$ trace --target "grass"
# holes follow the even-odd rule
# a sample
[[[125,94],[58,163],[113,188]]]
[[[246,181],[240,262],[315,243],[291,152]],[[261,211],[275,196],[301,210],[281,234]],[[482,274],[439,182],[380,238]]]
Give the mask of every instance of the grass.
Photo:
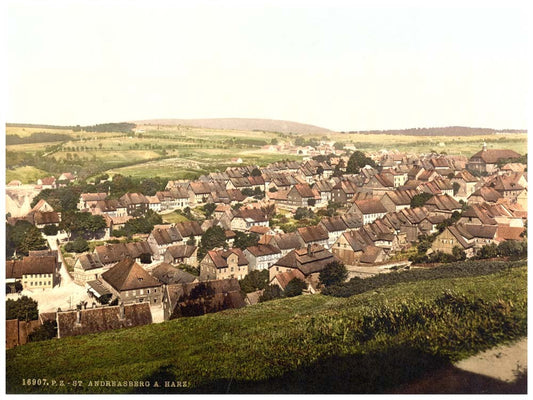
[[[25,184],[36,184],[38,179],[43,178],[49,176],[47,172],[31,166],[24,166],[11,170],[6,168],[6,184],[13,180],[18,180]]]
[[[174,212],[166,214],[161,214],[164,223],[176,223],[189,221],[189,219],[183,215],[175,211]]]
[[[362,393],[379,393],[420,377],[425,373],[500,343],[526,335],[527,321],[527,267],[523,266],[491,275],[404,283],[346,298],[334,298],[321,295],[312,295],[278,300],[236,310],[231,310],[199,317],[186,318],[135,328],[29,344],[6,351],[7,393],[107,393],[130,392],[158,393],[158,388],[140,389],[124,387],[88,387],[89,381],[150,381],[151,385],[156,381],[188,381],[190,388],[163,388],[162,392],[251,393],[309,392],[322,393],[341,392]],[[22,379],[30,377],[67,382],[82,381],[83,386],[22,386]]]

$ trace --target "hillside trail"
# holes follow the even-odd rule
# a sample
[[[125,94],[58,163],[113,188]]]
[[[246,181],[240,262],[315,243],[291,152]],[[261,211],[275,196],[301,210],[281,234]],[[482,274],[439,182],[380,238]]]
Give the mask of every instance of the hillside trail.
[[[431,373],[419,380],[399,387],[390,392],[398,394],[508,394],[527,394],[527,337],[526,337],[512,343],[498,346],[456,363],[451,366]]]

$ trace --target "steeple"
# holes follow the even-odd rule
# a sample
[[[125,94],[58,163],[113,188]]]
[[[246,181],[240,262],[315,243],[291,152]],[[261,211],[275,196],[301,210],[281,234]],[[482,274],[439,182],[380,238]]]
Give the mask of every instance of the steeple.
[[[485,141],[484,140],[482,147],[482,151],[486,151],[487,149],[487,145]]]

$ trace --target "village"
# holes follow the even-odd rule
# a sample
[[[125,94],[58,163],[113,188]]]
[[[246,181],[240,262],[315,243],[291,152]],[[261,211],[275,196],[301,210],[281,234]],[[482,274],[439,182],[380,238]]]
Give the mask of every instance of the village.
[[[7,321],[7,348],[27,343],[29,334],[47,322],[56,324],[58,338],[155,323],[252,305],[284,293],[298,280],[303,295],[319,294],[323,287],[319,274],[331,264],[343,264],[348,278],[361,278],[404,268],[430,268],[434,264],[494,255],[496,246],[521,243],[527,237],[527,167],[523,156],[511,150],[489,148],[480,141],[480,151],[470,157],[444,154],[412,154],[386,150],[366,154],[348,146],[341,150],[332,145],[299,148],[303,161],[278,161],[263,167],[255,165],[238,165],[191,180],[169,180],[164,189],[150,195],[139,192],[128,192],[118,197],[111,191],[82,192],[76,199],[76,213],[95,225],[73,229],[75,223],[42,198],[31,208],[27,199],[22,212],[7,216],[7,222],[13,229],[24,224],[38,229],[37,246],[27,248],[27,254],[15,252],[6,262],[7,299],[16,300],[26,295],[38,302],[39,318],[32,321]],[[76,174],[68,172],[58,176],[39,179],[31,189],[36,194],[45,190],[68,189],[78,184]],[[132,227],[148,221],[150,232],[131,231]],[[255,287],[243,289],[243,281],[264,281]],[[23,186],[19,181],[8,182],[7,189]],[[170,215],[179,217],[177,222],[163,222]]]

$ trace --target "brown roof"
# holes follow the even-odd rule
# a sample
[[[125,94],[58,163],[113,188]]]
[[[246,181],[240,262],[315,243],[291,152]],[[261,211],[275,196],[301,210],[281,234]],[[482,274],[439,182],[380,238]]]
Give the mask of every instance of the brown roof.
[[[196,246],[184,245],[172,245],[174,246],[170,246],[165,250],[174,258],[190,258],[197,248]]]
[[[124,305],[124,318],[120,318],[120,306],[108,306],[74,311],[58,312],[57,316],[58,332],[59,337],[63,337],[98,333],[110,330],[146,325],[152,323],[152,317],[149,305],[148,303]],[[77,323],[77,319],[78,311],[80,314],[80,324]]]
[[[520,236],[524,230],[526,228],[520,227],[513,227],[506,225],[499,225],[496,234],[496,238],[501,241],[502,240],[514,240],[521,241],[525,239]]]
[[[97,254],[92,254],[88,253],[90,254],[84,254],[78,257],[77,260],[81,266],[84,271],[95,269],[104,267],[103,266],[103,265],[98,258]]]
[[[152,250],[146,240],[140,242],[109,244],[102,245],[96,247],[94,251],[102,263],[105,264],[115,263],[120,261],[127,257],[133,258],[134,259],[140,257],[141,254],[152,254]]]
[[[54,184],[56,180],[55,177],[51,176],[53,177],[46,177],[41,179],[42,185],[52,185]]]
[[[107,271],[102,274],[102,279],[108,283],[119,292],[123,291],[141,289],[161,286],[161,283],[151,276],[138,264],[132,258],[126,258],[118,263]]]
[[[167,263],[163,262],[154,268],[151,272],[152,276],[154,277],[159,281],[165,284],[170,284],[189,283],[195,281],[197,277],[185,271],[175,267]]]
[[[86,201],[98,201],[105,200],[107,197],[107,193],[102,193],[82,193],[80,196],[81,200]]]
[[[196,236],[200,236],[204,233],[198,221],[183,221],[185,222],[180,222],[175,224],[175,228],[176,227],[183,238],[187,238],[191,236],[191,235]]]
[[[363,214],[373,214],[386,213],[387,211],[379,199],[375,198],[374,199],[362,200],[355,201],[354,204]]]
[[[494,239],[498,227],[495,225],[468,224],[465,224],[465,228],[473,237],[478,238],[483,238]]]
[[[522,156],[516,152],[512,150],[502,149],[489,149],[487,150],[483,150],[476,153],[470,158],[470,162],[474,159],[480,159],[489,164],[493,164],[497,163],[501,159],[505,159],[518,158]]]
[[[302,198],[320,198],[320,196],[316,190],[313,190],[309,184],[298,184],[294,186],[295,189],[299,194]]]
[[[10,260],[6,261],[6,279],[21,279],[23,275],[32,274],[54,274],[58,268],[56,256],[28,256],[20,260]]]
[[[127,193],[123,195],[120,199],[125,205],[144,204],[149,204],[149,200],[143,194],[139,193]]]
[[[312,226],[302,227],[298,228],[298,232],[305,243],[315,242],[317,241],[328,240],[329,236],[327,231],[321,226],[317,225],[318,226]]]
[[[181,242],[183,238],[180,233],[176,227],[171,226],[166,228],[160,227],[154,228],[151,234],[159,246],[163,245],[167,245],[172,243]]]
[[[363,263],[367,263],[371,264],[375,263],[379,256],[384,253],[383,249],[375,246],[368,246],[363,249],[363,253],[360,258],[360,262]]]
[[[226,250],[214,250],[208,251],[208,254],[214,263],[217,268],[224,268],[228,267],[227,260],[232,254],[236,254],[238,258],[237,265],[241,266],[244,265],[248,265],[248,262],[244,254],[241,249],[237,248],[234,248]]]
[[[482,197],[485,201],[492,202],[497,202],[498,199],[502,198],[502,195],[497,191],[493,188],[489,187],[482,187],[474,192],[468,197]]]
[[[277,266],[299,269],[305,276],[321,271],[329,263],[335,261],[339,261],[336,256],[322,246],[314,244],[309,246],[306,248],[297,249],[293,250],[279,260],[272,266],[270,268]]]
[[[298,269],[293,269],[293,270],[282,272],[276,275],[272,280],[276,279],[283,290],[285,290],[287,286],[290,281],[296,278],[301,280],[304,281],[305,277],[303,273]]]
[[[326,217],[321,220],[320,224],[329,232],[334,232],[343,231],[347,229],[348,229],[348,227],[341,216],[334,216],[332,217]]]
[[[425,204],[426,207],[431,208],[435,208],[439,210],[451,211],[456,210],[460,210],[462,205],[452,197],[446,194],[441,195],[436,195],[429,199]]]
[[[247,247],[246,250],[250,252],[253,256],[258,257],[264,256],[267,255],[279,254],[281,253],[280,249],[272,245],[266,244],[267,245],[260,244],[258,244],[260,245]]]
[[[53,212],[46,212],[34,211],[33,216],[34,224],[56,224],[60,222],[61,222],[60,214],[56,212],[52,211]]]
[[[268,221],[266,214],[262,211],[258,209],[250,209],[244,208],[246,209],[240,209],[236,211],[235,217],[237,218],[250,219],[256,222],[263,222]]]
[[[171,309],[171,319],[183,316],[201,315],[221,311],[227,309],[240,308],[246,305],[240,291],[240,286],[236,278],[227,279],[202,282],[197,282],[185,284],[171,284],[166,287],[166,297]]]
[[[301,236],[296,232],[292,232],[290,233],[285,233],[279,234],[273,237],[274,244],[282,250],[301,248],[305,244]]]

